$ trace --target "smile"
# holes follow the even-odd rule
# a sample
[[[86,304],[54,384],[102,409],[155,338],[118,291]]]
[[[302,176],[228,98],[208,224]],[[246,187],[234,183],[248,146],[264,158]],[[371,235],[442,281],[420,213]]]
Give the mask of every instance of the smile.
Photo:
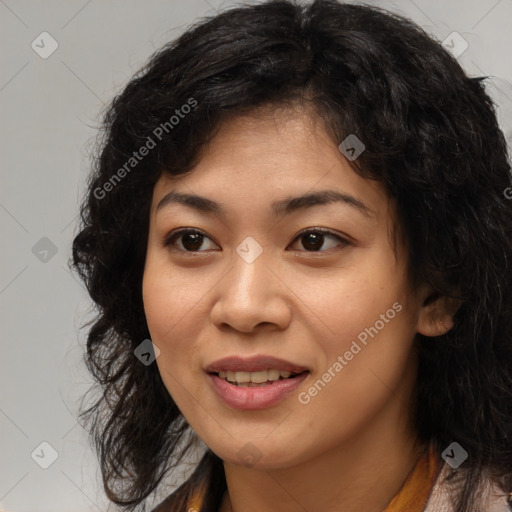
[[[296,391],[297,389],[310,373],[307,369],[306,371],[283,378],[280,371],[278,380],[268,380],[259,383],[230,381],[225,377],[221,377],[215,373],[208,374],[209,380],[214,392],[221,400],[226,405],[234,409],[245,410],[253,410],[264,409],[277,404]],[[243,375],[263,374],[265,372],[234,372],[233,374],[235,379],[241,378],[246,379]],[[241,373],[241,377],[236,376]],[[270,371],[271,376],[273,371]]]
[[[238,386],[253,387],[260,387],[279,380],[293,378],[300,374],[298,373],[293,373],[289,371],[284,371],[276,369],[270,369],[255,372],[237,371],[239,372],[229,371],[222,371],[218,373],[219,378],[224,379]]]

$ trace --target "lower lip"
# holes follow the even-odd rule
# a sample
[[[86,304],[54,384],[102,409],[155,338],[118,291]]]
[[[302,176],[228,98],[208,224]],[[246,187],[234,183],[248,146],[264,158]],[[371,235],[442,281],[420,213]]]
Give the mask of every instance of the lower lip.
[[[214,389],[221,399],[229,406],[236,409],[251,410],[263,409],[271,406],[281,401],[296,390],[309,374],[309,372],[305,372],[295,378],[278,380],[264,386],[258,387],[237,386],[230,383],[214,374],[208,375],[213,385]]]

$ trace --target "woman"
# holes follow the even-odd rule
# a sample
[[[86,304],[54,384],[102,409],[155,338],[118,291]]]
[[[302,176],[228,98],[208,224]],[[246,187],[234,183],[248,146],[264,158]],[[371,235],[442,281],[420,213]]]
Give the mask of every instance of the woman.
[[[288,511],[509,511],[512,474],[512,205],[508,197],[511,183],[506,144],[481,78],[468,78],[455,59],[411,21],[375,8],[322,0],[306,5],[280,0],[230,10],[197,24],[157,53],[112,103],[104,118],[104,135],[82,210],[82,226],[73,243],[73,262],[100,311],[88,335],[87,365],[103,389],[103,395],[84,413],[98,451],[106,493],[113,502],[134,511],[200,439],[207,449],[193,474],[154,511]]]

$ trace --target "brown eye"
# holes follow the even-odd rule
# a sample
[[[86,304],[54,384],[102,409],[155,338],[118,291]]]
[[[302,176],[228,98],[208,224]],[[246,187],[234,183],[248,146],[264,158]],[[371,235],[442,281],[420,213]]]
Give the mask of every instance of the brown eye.
[[[180,251],[187,252],[206,252],[204,251],[199,251],[205,239],[209,240],[209,238],[204,234],[196,230],[186,229],[188,230],[182,230],[175,232],[165,239],[164,243],[164,247],[170,246]],[[181,247],[176,248],[176,241],[181,241]]]
[[[302,250],[309,252],[327,252],[328,250],[337,247],[342,248],[351,243],[347,240],[329,231],[320,229],[311,229],[301,233],[296,237],[295,241],[302,240]],[[210,238],[200,231],[191,229],[182,229],[173,233],[165,239],[163,243],[164,247],[170,247],[174,250],[187,253],[202,252],[208,252],[202,248],[204,241],[211,240]]]
[[[338,244],[331,244],[326,250],[341,244],[343,248],[350,243],[343,238],[329,231],[317,229],[305,231],[298,235],[297,240],[302,240],[302,245],[307,252],[326,252],[325,248],[321,250],[325,243],[325,239],[330,239],[338,242]]]

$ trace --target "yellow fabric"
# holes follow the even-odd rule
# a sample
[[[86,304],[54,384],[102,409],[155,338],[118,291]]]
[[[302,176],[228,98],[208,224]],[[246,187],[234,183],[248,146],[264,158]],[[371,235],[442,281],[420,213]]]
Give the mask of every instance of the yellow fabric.
[[[204,492],[202,492],[202,493],[198,491],[190,498],[187,504],[187,512],[200,512],[200,510],[203,504],[204,498]]]
[[[431,444],[426,452],[418,461],[406,480],[402,487],[385,509],[383,512],[422,512],[425,508],[436,480],[442,467],[440,459],[437,455],[432,444]]]
[[[441,462],[434,449],[433,445],[430,446],[420,458],[413,469],[410,473],[402,487],[388,505],[383,512],[423,512],[437,477],[438,476],[442,466]],[[187,512],[199,512],[203,503],[205,490],[196,492],[189,500],[187,506]]]
[[[200,512],[201,508],[203,505],[208,486],[206,482],[203,482],[200,488],[195,488],[194,492],[187,502],[186,512]]]

